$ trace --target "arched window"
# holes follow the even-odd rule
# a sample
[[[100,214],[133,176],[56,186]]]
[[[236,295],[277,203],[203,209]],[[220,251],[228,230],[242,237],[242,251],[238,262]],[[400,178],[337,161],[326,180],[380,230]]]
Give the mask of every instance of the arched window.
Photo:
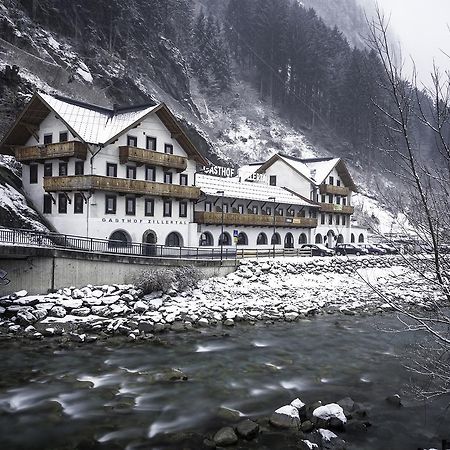
[[[294,238],[292,234],[290,232],[286,234],[284,242],[284,248],[293,248],[294,246]]]
[[[306,244],[307,242],[307,237],[305,233],[302,233],[299,237],[299,244]]]
[[[359,235],[358,242],[360,243],[364,243],[364,235],[362,233]]]
[[[322,236],[321,234],[317,234],[315,237],[315,243],[318,244],[322,244],[323,242]]]
[[[237,246],[238,245],[248,245],[248,238],[246,234],[242,232],[240,232],[238,236]]]
[[[337,241],[338,243],[342,243],[344,242],[344,238],[342,234],[339,234],[338,237]]]
[[[279,234],[280,233],[274,233],[272,236],[271,241],[271,245],[280,245],[281,243],[281,238]]]
[[[355,236],[352,232],[351,235],[351,243],[355,243]]]
[[[146,230],[148,231],[144,232],[142,240],[143,244],[143,254],[149,256],[156,256],[156,252],[157,250],[156,245],[157,241],[157,237],[156,233],[152,230]]]
[[[171,232],[167,237],[165,243],[166,246],[169,247],[182,247],[182,238],[179,233],[173,232]]]
[[[201,246],[213,246],[214,244],[214,242],[212,234],[209,232],[205,232],[200,235],[199,244]]]
[[[225,232],[219,236],[219,246],[221,245],[226,246],[230,246],[231,244],[231,237],[229,233]]]
[[[118,231],[113,232],[109,238],[108,245],[111,248],[121,248],[126,247],[131,243],[131,239],[127,232],[120,230],[116,230]]]
[[[258,236],[257,239],[257,245],[266,245],[268,242],[267,235],[265,233],[261,232]]]

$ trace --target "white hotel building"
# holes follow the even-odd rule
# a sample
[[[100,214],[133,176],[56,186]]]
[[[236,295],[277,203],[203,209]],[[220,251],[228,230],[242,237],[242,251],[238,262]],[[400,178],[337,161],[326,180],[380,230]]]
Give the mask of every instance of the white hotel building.
[[[336,242],[366,239],[352,234],[350,217],[353,212],[350,195],[356,188],[342,160],[338,159],[301,160],[276,154],[265,163],[245,166],[238,177],[227,178],[203,174],[202,168],[210,162],[197,150],[164,104],[114,109],[99,107],[65,98],[36,93],[0,143],[0,153],[14,155],[23,164],[22,175],[23,187],[28,199],[58,233],[108,240],[115,247],[133,242],[174,247],[213,247],[238,245],[253,248],[270,248],[273,243],[280,248],[296,248],[306,242],[323,242],[333,247]]]

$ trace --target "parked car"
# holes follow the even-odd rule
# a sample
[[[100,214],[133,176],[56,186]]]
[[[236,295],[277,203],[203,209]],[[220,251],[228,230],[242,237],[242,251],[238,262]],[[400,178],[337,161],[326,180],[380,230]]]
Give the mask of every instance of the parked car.
[[[382,255],[386,254],[387,252],[386,250],[378,246],[370,244],[360,244],[359,246],[368,250],[369,254]]]
[[[328,256],[332,256],[334,255],[334,251],[321,244],[303,244],[300,249],[304,249],[311,250],[312,254],[312,256],[322,256],[320,257]]]
[[[353,254],[358,256],[361,255],[366,255],[370,252],[368,250],[357,245],[353,244],[337,244],[334,249],[336,254],[336,255],[340,256],[341,255],[348,255]]]
[[[378,244],[377,246],[385,250],[387,254],[398,254],[400,253],[399,249],[390,245],[386,244]]]

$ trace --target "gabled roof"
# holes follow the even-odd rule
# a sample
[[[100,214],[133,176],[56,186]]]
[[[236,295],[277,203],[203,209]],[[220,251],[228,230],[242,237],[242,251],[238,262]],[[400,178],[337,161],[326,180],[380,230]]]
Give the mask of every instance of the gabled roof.
[[[271,197],[275,197],[275,202],[278,203],[305,206],[318,207],[318,204],[283,188],[278,186],[272,186],[262,183],[241,181],[237,178],[222,178],[214,176],[196,173],[196,186],[199,187],[204,194],[209,195],[220,196],[219,191],[223,191],[226,198],[240,199],[260,201],[267,201]]]
[[[303,162],[311,171],[315,171],[314,180],[317,185],[326,184],[327,178],[332,171],[335,168],[346,186],[355,192],[357,192],[357,188],[343,160],[339,158],[312,158],[310,159],[302,159]]]
[[[281,161],[289,166],[296,172],[303,177],[309,182],[314,183],[311,177],[310,170],[300,159],[282,154],[283,153],[278,153],[273,155],[270,159],[261,165],[256,171],[258,173],[263,173],[271,166],[277,161]]]
[[[52,111],[62,120],[73,135],[85,143],[105,146],[115,141],[121,135],[136,126],[152,113],[156,114],[187,154],[201,164],[208,164],[208,162],[195,147],[182,129],[173,115],[164,103],[156,105],[152,104],[141,105],[122,108],[111,109],[73,100],[59,96],[53,96],[42,93],[35,93],[32,98],[8,132],[0,143],[0,153],[13,154],[11,147],[25,145],[32,133],[34,128],[38,127],[48,114]]]

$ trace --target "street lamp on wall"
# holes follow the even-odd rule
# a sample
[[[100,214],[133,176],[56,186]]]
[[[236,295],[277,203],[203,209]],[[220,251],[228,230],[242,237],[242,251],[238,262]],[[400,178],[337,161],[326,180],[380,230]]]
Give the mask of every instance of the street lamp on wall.
[[[216,194],[220,194],[221,196],[221,233],[219,238],[220,244],[220,257],[221,263],[223,260],[223,250],[224,230],[224,191],[222,190],[218,190],[220,191],[216,191]]]
[[[274,197],[269,197],[268,200],[272,200],[273,202],[273,233],[272,240],[273,254],[274,259],[275,257],[275,245],[276,223],[275,204],[276,198]]]

